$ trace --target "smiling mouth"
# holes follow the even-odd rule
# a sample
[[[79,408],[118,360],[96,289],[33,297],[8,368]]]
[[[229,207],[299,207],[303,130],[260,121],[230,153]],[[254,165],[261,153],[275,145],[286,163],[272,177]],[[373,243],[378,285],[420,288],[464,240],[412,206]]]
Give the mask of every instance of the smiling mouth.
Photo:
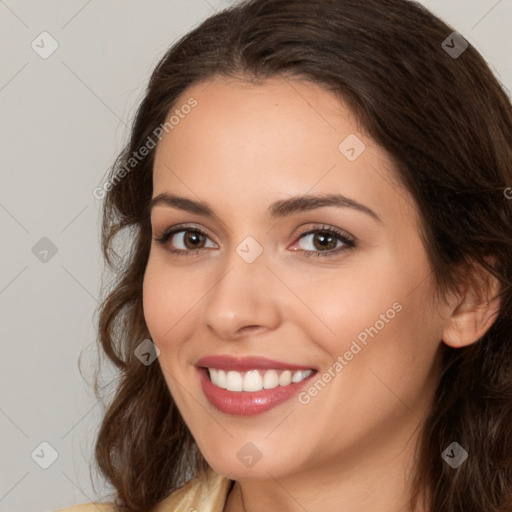
[[[291,371],[293,370],[261,369],[255,369],[243,372],[231,370],[227,371],[215,368],[204,368],[212,384],[217,387],[235,392],[257,392],[266,389],[273,389],[277,387],[285,387],[295,383],[299,383],[309,377],[315,371],[312,369]]]

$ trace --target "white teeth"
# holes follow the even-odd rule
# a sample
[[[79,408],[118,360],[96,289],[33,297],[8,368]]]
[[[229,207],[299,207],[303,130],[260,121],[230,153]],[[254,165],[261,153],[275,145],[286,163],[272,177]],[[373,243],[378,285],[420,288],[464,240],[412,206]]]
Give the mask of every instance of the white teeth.
[[[226,389],[230,391],[242,391],[242,382],[243,384],[242,376],[239,372],[235,371],[228,371],[226,379]]]
[[[299,382],[310,376],[313,372],[312,370],[306,370],[302,371],[298,371],[294,373],[291,380],[295,383],[295,382]]]
[[[300,370],[292,373],[290,370],[283,370],[279,375],[278,370],[251,370],[244,373],[233,371],[225,371],[220,369],[208,368],[211,381],[216,386],[232,391],[240,391],[253,392],[260,391],[264,389],[272,389],[278,386],[284,386],[302,381],[313,373],[313,370]]]
[[[247,372],[244,377],[242,387],[243,391],[258,391],[262,389],[263,384],[263,380],[260,374],[257,370],[253,370]]]
[[[223,370],[218,369],[217,372],[216,381],[218,386],[224,388],[224,390],[227,386],[226,376],[226,372]],[[213,378],[212,376],[212,382],[213,380],[214,376]]]
[[[272,389],[278,386],[279,384],[278,375],[276,370],[267,370],[263,378],[263,388],[266,389]]]
[[[283,371],[279,377],[279,385],[282,386],[288,385],[291,384],[291,372],[289,370]]]
[[[306,372],[298,371],[294,373],[291,378],[291,382],[298,382],[304,378],[302,374]]]

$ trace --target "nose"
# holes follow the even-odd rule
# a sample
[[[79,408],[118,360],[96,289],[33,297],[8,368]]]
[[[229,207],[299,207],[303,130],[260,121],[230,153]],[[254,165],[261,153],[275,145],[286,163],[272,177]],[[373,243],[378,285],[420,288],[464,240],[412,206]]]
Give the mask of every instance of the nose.
[[[248,335],[252,335],[270,330],[276,329],[281,320],[281,313],[279,305],[279,292],[275,276],[267,267],[263,254],[250,264],[234,253],[211,289],[203,301],[202,310],[202,322],[217,338],[228,340],[238,340]]]

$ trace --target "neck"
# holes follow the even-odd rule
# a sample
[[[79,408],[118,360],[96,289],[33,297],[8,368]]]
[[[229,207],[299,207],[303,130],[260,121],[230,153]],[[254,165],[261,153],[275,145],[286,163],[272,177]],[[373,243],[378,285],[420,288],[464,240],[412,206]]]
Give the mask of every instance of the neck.
[[[269,478],[262,480],[248,480],[235,483],[228,497],[224,512],[254,512],[262,510],[269,512],[323,512],[327,510],[342,510],[346,512],[404,512],[409,511],[408,501],[410,494],[410,480],[414,466],[419,429],[417,421],[409,433],[403,432],[394,438],[403,440],[390,447],[380,436],[365,444],[364,450],[359,446],[342,454],[333,454],[331,461],[323,459],[323,463],[302,471],[282,476],[274,476],[268,471]],[[413,512],[425,512],[420,507]],[[404,444],[404,436],[408,441]]]

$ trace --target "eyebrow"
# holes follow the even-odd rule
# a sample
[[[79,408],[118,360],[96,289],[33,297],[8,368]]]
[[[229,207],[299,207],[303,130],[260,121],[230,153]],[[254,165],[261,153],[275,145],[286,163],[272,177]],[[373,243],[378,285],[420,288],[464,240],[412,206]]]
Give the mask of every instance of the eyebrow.
[[[346,207],[354,209],[370,216],[378,222],[382,223],[382,219],[370,208],[354,200],[340,194],[321,194],[319,195],[308,195],[294,196],[290,198],[277,201],[270,205],[267,211],[267,215],[270,220],[286,217],[295,213],[319,208],[332,206],[341,208]],[[148,206],[148,210],[150,213],[155,206],[165,206],[183,210],[195,214],[212,218],[217,216],[211,207],[205,203],[167,193],[161,193],[149,201]]]

